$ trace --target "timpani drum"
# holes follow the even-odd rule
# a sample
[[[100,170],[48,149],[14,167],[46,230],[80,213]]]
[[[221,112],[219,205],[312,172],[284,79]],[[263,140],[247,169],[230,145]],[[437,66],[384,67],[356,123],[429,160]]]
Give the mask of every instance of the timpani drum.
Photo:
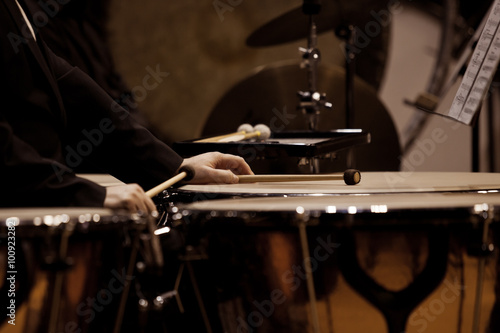
[[[119,309],[126,298],[122,298],[133,279],[129,266],[132,260],[131,239],[144,228],[145,220],[139,218],[105,209],[91,208],[22,208],[22,209],[0,209],[0,246],[2,273],[1,296],[4,312],[7,307],[7,316],[3,318],[0,332],[111,332],[117,325],[121,325],[123,318],[119,316]]]
[[[192,253],[207,260],[193,271],[203,300],[198,303],[208,331],[247,332],[430,332],[485,331],[495,313],[496,254],[492,250],[493,237],[500,215],[500,174],[375,172],[362,174],[360,185],[348,186],[338,181],[185,186],[169,192],[169,198],[180,199],[170,210],[173,227],[183,230],[186,240],[186,259]]]

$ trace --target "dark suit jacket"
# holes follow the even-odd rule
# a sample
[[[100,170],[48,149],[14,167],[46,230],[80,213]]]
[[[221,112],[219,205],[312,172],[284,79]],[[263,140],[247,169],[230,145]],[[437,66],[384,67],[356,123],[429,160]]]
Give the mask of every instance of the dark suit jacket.
[[[182,158],[140,126],[90,78],[77,67],[73,67],[57,56],[44,44],[39,34],[36,43],[29,34],[15,0],[0,0],[0,206],[102,206],[106,190],[95,183],[76,177],[74,172],[84,159],[98,165],[101,169],[127,183],[137,182],[147,190],[172,176],[182,162]]]

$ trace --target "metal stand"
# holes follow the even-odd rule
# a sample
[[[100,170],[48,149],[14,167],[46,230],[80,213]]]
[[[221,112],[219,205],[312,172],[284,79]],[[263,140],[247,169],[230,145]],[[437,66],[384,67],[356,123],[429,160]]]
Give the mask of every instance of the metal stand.
[[[345,112],[346,118],[345,127],[350,129],[354,128],[354,87],[355,65],[355,53],[351,51],[354,49],[354,41],[356,37],[355,30],[352,25],[338,27],[336,31],[336,35],[345,42],[345,71],[346,69],[345,76]]]
[[[490,224],[492,223],[494,215],[493,208],[486,205],[481,212],[477,212],[482,220],[482,230],[479,250],[477,254],[478,260],[476,283],[476,288],[474,306],[472,330],[473,333],[479,333],[481,308],[483,287],[484,285],[484,279],[486,260],[494,251],[494,246],[489,241],[489,236]]]
[[[313,332],[318,333],[320,332],[319,316],[318,314],[316,292],[314,286],[313,275],[313,271],[311,265],[311,261],[306,259],[311,257],[309,251],[309,247],[307,237],[306,227],[307,221],[299,214],[301,218],[298,225],[299,231],[300,241],[304,263],[306,275],[306,281],[310,307]]]
[[[321,60],[320,52],[317,48],[317,34],[314,16],[318,14],[321,8],[319,1],[304,1],[303,7],[303,12],[310,17],[310,23],[308,39],[308,48],[299,48],[303,55],[302,68],[307,68],[309,89],[308,91],[298,91],[298,95],[300,99],[299,108],[308,118],[309,129],[313,131],[317,131],[321,107],[332,108],[332,104],[326,100],[326,94],[317,92],[317,69],[318,65]],[[336,32],[339,37],[345,40],[346,44],[345,50],[346,62],[345,88],[346,98],[346,104],[345,108],[346,116],[345,128],[354,128],[354,85],[355,55],[352,51],[355,37],[355,28],[351,25],[339,28]],[[351,168],[355,166],[353,151],[349,149],[347,157],[347,168]],[[310,161],[311,173],[319,173],[319,165],[317,161]]]
[[[430,230],[429,233],[428,257],[424,268],[421,273],[414,278],[413,282],[403,289],[398,291],[391,291],[380,285],[365,272],[360,265],[356,253],[356,247],[354,235],[352,230],[344,230],[342,236],[343,244],[339,252],[339,266],[347,283],[378,309],[379,309],[385,318],[388,329],[388,333],[400,333],[405,331],[407,321],[413,311],[441,282],[445,276],[448,256],[448,242],[449,236],[443,228],[436,228],[436,230]]]
[[[317,31],[314,16],[319,13],[321,6],[318,1],[304,1],[303,10],[304,14],[309,15],[309,23],[308,48],[299,48],[303,58],[301,65],[302,68],[307,68],[309,91],[298,91],[297,93],[300,99],[299,108],[304,114],[308,116],[308,121],[309,129],[313,131],[317,131],[320,111],[320,107],[331,108],[332,104],[326,100],[326,94],[317,92],[317,67],[321,59],[320,53],[316,46],[317,46]]]
[[[303,114],[308,116],[308,128],[312,131],[318,131],[318,126],[321,107],[332,108],[332,104],[326,100],[326,94],[317,92],[317,68],[321,58],[320,52],[317,48],[317,31],[314,16],[318,14],[321,8],[320,1],[311,1],[305,0],[302,9],[305,15],[309,15],[309,23],[308,48],[299,48],[303,59],[301,64],[301,68],[307,68],[309,91],[298,91],[297,93],[300,99],[299,108]],[[319,161],[312,157],[309,162],[311,173],[319,173]]]
[[[354,88],[355,66],[355,53],[351,51],[354,49],[354,41],[356,37],[355,28],[351,25],[339,27],[336,31],[337,36],[345,41],[345,118],[345,128],[350,129],[354,128],[355,113],[354,110]],[[347,168],[355,168],[355,159],[353,149],[349,149],[347,153]]]

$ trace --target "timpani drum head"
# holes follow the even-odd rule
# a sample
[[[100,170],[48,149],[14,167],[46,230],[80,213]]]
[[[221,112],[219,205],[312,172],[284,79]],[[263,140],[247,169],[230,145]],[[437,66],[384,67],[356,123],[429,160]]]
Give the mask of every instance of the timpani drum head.
[[[480,191],[493,191],[500,190],[500,174],[494,173],[439,172],[362,172],[360,182],[356,185],[350,186],[339,180],[325,181],[272,182],[240,184],[185,185],[178,188],[169,190],[171,195],[168,199],[186,202],[235,197],[286,196],[364,195],[375,194],[424,193],[450,192],[465,193],[474,193]]]

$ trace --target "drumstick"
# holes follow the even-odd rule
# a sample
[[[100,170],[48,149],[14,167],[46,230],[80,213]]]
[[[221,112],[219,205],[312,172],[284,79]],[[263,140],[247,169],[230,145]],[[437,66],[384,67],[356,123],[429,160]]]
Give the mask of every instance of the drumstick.
[[[171,186],[184,179],[185,180],[191,180],[194,176],[195,173],[193,169],[189,166],[184,166],[180,168],[179,173],[166,181],[145,192],[147,196],[151,198],[157,195],[163,191]]]
[[[243,135],[254,132],[254,128],[252,125],[248,124],[244,124],[240,125],[237,130],[237,132],[221,135],[207,138],[194,141],[195,142],[219,142],[225,138],[230,137],[236,135]]]
[[[359,183],[361,179],[361,175],[359,171],[354,169],[348,169],[342,174],[296,174],[274,175],[270,174],[264,175],[239,175],[239,183],[271,182],[299,181],[307,181],[330,180],[344,180],[345,184],[350,185],[355,185]]]

